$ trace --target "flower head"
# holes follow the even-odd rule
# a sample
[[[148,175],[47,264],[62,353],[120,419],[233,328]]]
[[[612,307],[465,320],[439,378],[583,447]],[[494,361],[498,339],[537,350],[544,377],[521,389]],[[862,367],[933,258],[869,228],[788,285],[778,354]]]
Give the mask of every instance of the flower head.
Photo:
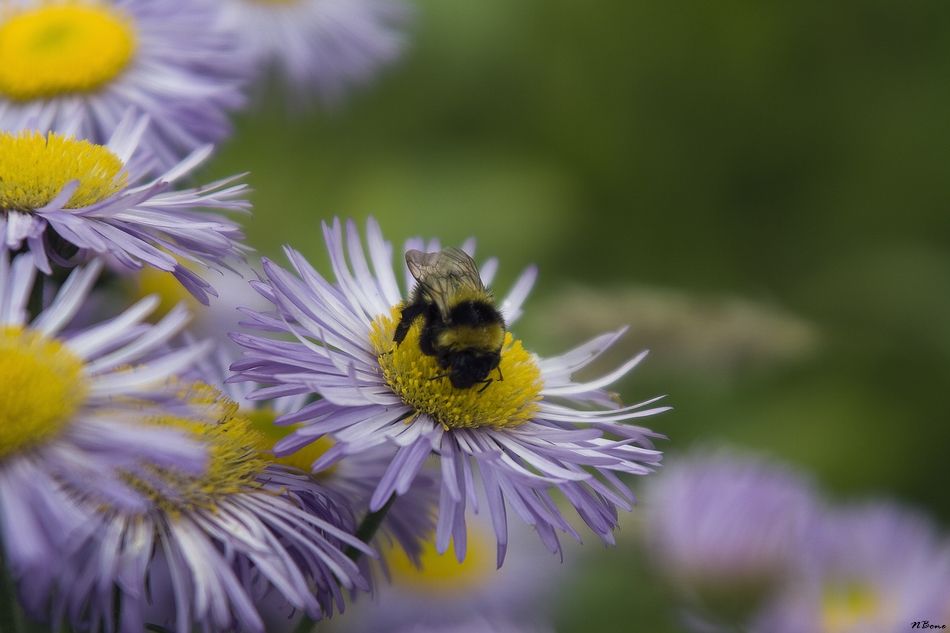
[[[231,178],[196,189],[170,190],[173,183],[199,165],[212,151],[207,145],[157,179],[147,179],[147,157],[136,151],[149,125],[148,117],[135,118],[129,112],[105,146],[52,132],[42,133],[36,131],[0,132],[0,150],[5,158],[0,166],[0,246],[14,250],[26,245],[39,269],[50,274],[50,260],[65,264],[80,251],[110,256],[121,265],[138,270],[144,264],[172,273],[203,304],[214,291],[208,283],[181,262],[186,261],[208,266],[225,266],[225,260],[241,258],[241,250],[236,241],[243,237],[237,225],[225,217],[196,209],[246,210],[248,203],[239,197],[246,191],[244,185],[231,185]]]
[[[798,563],[817,518],[816,494],[804,476],[788,467],[770,463],[760,458],[749,458],[722,451],[696,454],[667,462],[662,472],[650,480],[645,496],[646,544],[655,565],[689,601],[690,618],[740,626],[797,573]]]
[[[512,547],[504,566],[497,570],[492,539],[491,520],[468,513],[467,520],[469,530],[465,560],[460,562],[450,553],[437,554],[434,541],[427,542],[418,560],[412,561],[396,547],[382,551],[391,576],[391,583],[379,587],[377,599],[370,603],[359,603],[341,624],[344,631],[379,633],[390,631],[497,630],[530,631],[550,630],[546,622],[550,617],[551,596],[560,581],[564,580],[570,565],[563,565],[548,555],[543,545],[535,539],[527,525],[514,524],[511,531]]]
[[[241,88],[250,70],[238,59],[238,39],[219,27],[219,13],[214,3],[198,0],[184,4],[166,0],[11,0],[0,10],[0,129],[14,131],[40,123],[44,131],[70,132],[99,145],[107,142],[131,106],[151,116],[154,123],[146,133],[146,145],[152,149],[162,168],[169,168],[200,146],[221,141],[232,130],[226,112],[244,105]]]
[[[936,626],[947,624],[950,617],[950,545],[940,538],[931,522],[924,517],[891,504],[879,502],[829,511],[811,534],[801,558],[805,563],[803,579],[783,592],[774,605],[762,614],[754,630],[781,633],[888,633],[910,629],[913,622],[927,621]]]
[[[307,473],[271,464],[264,451],[267,442],[239,412],[237,405],[206,384],[183,385],[183,400],[208,412],[203,421],[181,416],[175,411],[154,421],[156,425],[180,429],[209,447],[210,458],[207,470],[199,475],[149,464],[148,478],[129,474],[128,479],[149,501],[148,507],[134,511],[111,509],[100,512],[95,538],[70,558],[56,606],[74,625],[87,620],[92,631],[118,614],[120,630],[139,631],[148,623],[184,633],[194,630],[238,630],[262,633],[266,629],[256,604],[274,591],[293,608],[302,610],[315,620],[344,607],[342,589],[369,589],[353,561],[342,551],[348,546],[373,556],[372,550],[354,538],[355,522],[347,502],[326,491]]]
[[[315,392],[324,398],[301,408],[292,419],[308,424],[275,446],[277,454],[292,453],[322,434],[331,434],[335,445],[313,464],[315,471],[382,444],[398,448],[370,501],[370,510],[380,510],[391,496],[405,493],[430,454],[438,455],[442,476],[436,543],[442,553],[453,539],[458,558],[464,557],[466,538],[464,514],[467,501],[477,511],[476,476],[480,478],[498,542],[498,564],[503,560],[507,543],[507,506],[533,527],[552,552],[560,551],[559,530],[580,539],[548,493],[556,487],[598,536],[612,544],[618,508],[629,509],[634,497],[615,473],[647,474],[662,456],[651,446],[649,429],[624,424],[627,420],[657,413],[664,408],[645,409],[645,404],[621,407],[603,387],[617,380],[641,360],[642,354],[609,375],[585,384],[571,381],[571,374],[591,361],[622,333],[608,334],[560,357],[542,360],[524,351],[520,342],[506,335],[499,364],[503,378],[482,387],[456,389],[434,359],[422,353],[417,323],[398,347],[393,343],[397,315],[405,300],[392,265],[392,246],[383,240],[377,224],[371,219],[368,226],[369,255],[375,274],[371,271],[353,221],[349,221],[345,238],[339,221],[323,227],[337,284],[329,283],[294,250],[285,250],[300,278],[267,260],[263,263],[265,279],[254,286],[277,307],[275,313],[249,313],[251,326],[269,332],[290,332],[297,341],[282,341],[263,336],[234,333],[235,340],[247,348],[245,359],[233,365],[234,379],[274,384],[253,394],[254,399]],[[508,325],[515,321],[537,272],[531,267],[499,306]],[[497,263],[493,259],[481,271],[482,282],[489,284]],[[423,248],[421,239],[407,244],[407,249]]]
[[[140,491],[128,481],[130,476],[149,481],[144,462],[196,475],[204,470],[208,450],[178,429],[154,425],[154,420],[175,408],[185,407],[167,381],[208,350],[206,344],[170,351],[166,343],[183,328],[189,316],[179,307],[154,326],[143,322],[159,301],[155,297],[146,298],[112,320],[79,330],[63,331],[83,303],[102,266],[98,263],[74,270],[49,307],[31,321],[25,308],[37,273],[28,255],[20,255],[10,262],[7,252],[0,248],[0,529],[6,560],[18,582],[23,603],[31,614],[42,617],[63,558],[95,533],[95,512],[85,507],[84,499],[95,499],[98,507],[137,511],[148,505]]]
[[[399,29],[407,14],[407,7],[396,0],[220,0],[226,23],[239,33],[250,57],[250,65],[257,67],[262,79],[275,69],[295,95],[306,100],[314,93],[328,102],[338,100],[349,85],[369,81],[379,66],[393,61],[399,55],[404,39]]]

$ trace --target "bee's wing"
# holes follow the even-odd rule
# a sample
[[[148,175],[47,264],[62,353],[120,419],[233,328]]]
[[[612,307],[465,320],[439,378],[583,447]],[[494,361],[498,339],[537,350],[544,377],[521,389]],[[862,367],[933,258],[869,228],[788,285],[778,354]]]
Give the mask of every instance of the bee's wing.
[[[484,287],[477,268],[472,258],[462,250],[454,247],[448,247],[438,252],[426,253],[416,250],[406,251],[406,260],[410,271],[428,297],[436,304],[445,319],[448,315],[450,297],[460,288],[471,288],[484,291]]]

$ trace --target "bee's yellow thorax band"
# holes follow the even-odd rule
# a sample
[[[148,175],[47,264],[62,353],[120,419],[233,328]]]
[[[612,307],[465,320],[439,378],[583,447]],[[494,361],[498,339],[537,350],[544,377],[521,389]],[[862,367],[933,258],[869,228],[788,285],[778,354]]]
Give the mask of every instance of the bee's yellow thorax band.
[[[495,351],[500,349],[504,341],[505,329],[499,324],[493,323],[475,327],[467,326],[455,326],[440,333],[436,341],[437,347],[445,349],[476,349],[482,351]]]

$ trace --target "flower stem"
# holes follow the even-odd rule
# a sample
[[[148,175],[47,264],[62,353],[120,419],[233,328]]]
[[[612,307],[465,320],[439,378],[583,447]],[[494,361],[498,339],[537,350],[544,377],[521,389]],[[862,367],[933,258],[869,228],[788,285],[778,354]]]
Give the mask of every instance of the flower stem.
[[[396,495],[394,493],[382,507],[377,512],[369,512],[365,515],[357,529],[355,535],[358,539],[364,543],[369,543],[375,535],[396,499]],[[352,546],[348,546],[345,551],[346,556],[355,562],[359,559],[362,551]]]
[[[25,617],[17,599],[15,584],[9,570],[6,560],[0,555],[0,633],[22,633],[27,631]]]

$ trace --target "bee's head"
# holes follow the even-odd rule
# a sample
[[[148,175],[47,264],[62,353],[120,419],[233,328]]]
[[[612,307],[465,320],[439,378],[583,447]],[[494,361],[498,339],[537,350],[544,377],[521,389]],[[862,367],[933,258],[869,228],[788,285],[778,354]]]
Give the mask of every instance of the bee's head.
[[[453,386],[457,389],[465,389],[470,388],[477,384],[485,382],[491,372],[499,365],[501,358],[500,353],[496,351],[464,350],[452,353],[449,359],[451,370],[448,375]]]

